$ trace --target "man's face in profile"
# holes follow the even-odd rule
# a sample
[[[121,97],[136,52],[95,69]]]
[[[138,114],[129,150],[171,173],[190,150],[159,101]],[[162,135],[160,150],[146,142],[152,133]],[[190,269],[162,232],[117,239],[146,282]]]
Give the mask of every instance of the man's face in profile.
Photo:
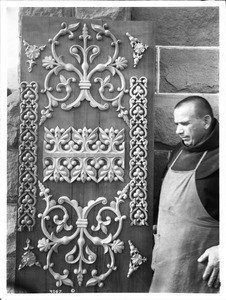
[[[177,107],[174,111],[174,121],[177,127],[176,128],[176,132],[182,140],[185,145],[189,147],[192,146],[196,146],[202,143],[206,138],[206,134],[207,132],[205,128],[206,124],[205,119],[205,117],[202,118],[198,117],[197,113],[196,112],[196,108],[194,103],[185,103],[181,106]]]

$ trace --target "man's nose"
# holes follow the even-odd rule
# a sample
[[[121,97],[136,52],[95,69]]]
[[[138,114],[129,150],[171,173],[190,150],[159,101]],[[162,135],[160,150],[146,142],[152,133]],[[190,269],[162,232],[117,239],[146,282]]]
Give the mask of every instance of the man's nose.
[[[176,128],[176,134],[182,134],[183,132],[183,125],[182,127],[179,123]]]

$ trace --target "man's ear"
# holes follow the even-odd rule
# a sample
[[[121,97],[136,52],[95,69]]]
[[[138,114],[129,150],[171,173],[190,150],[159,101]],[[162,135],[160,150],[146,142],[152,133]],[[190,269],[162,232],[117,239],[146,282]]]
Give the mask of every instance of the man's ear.
[[[204,127],[206,130],[209,129],[212,122],[212,117],[211,116],[207,114],[207,116],[206,114],[203,118],[204,122]]]

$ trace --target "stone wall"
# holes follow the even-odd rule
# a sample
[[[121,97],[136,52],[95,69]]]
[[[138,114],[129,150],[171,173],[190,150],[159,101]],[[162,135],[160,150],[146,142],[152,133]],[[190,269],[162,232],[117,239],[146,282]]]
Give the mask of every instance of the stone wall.
[[[207,98],[212,105],[218,118],[218,103],[219,81],[218,76],[219,70],[218,65],[219,47],[219,15],[217,7],[186,8],[182,7],[173,8],[167,7],[152,8],[148,7],[108,8],[104,7],[100,8],[48,8],[42,7],[36,8],[32,8],[20,8],[20,15],[43,16],[56,16],[61,17],[66,16],[80,18],[99,18],[107,20],[132,20],[136,21],[147,20],[152,20],[156,22],[156,90],[154,102],[155,112],[154,127],[155,125],[155,162],[154,160],[155,183],[154,198],[157,199],[161,183],[161,175],[166,163],[169,153],[172,148],[178,141],[174,131],[175,131],[172,114],[173,108],[178,101],[189,95],[198,94],[202,95]],[[15,240],[18,173],[17,169],[19,118],[19,91],[14,91],[8,98],[8,186],[8,238],[7,240],[8,250],[7,279],[12,284],[15,278],[14,274],[15,270]],[[13,288],[8,291],[13,292]]]
[[[198,94],[206,98],[211,104],[218,119],[219,65],[219,12],[217,7],[167,7],[143,8],[132,8],[131,13],[131,20],[152,20],[156,22],[156,75],[155,112],[155,118],[154,122],[155,130],[155,159],[154,163],[155,177],[155,182],[154,199],[158,198],[159,191],[161,184],[161,175],[167,160],[169,154],[169,150],[179,141],[175,134],[175,128],[173,120],[173,109],[177,102],[190,95]]]

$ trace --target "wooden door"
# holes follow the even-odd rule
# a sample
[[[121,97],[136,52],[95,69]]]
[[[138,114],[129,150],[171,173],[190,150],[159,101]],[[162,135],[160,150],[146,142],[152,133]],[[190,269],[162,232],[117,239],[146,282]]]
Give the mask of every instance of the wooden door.
[[[147,292],[151,281],[152,225],[153,179],[153,103],[155,68],[154,53],[154,26],[152,22],[104,22],[100,20],[77,20],[69,18],[24,17],[22,21],[21,64],[21,94],[19,164],[19,181],[16,285],[30,292],[40,293],[115,292]]]

